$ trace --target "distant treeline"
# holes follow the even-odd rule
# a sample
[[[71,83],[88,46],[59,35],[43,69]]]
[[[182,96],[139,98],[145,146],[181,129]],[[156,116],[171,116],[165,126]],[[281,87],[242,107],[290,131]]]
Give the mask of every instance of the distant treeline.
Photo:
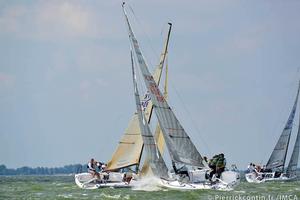
[[[66,174],[72,174],[81,172],[82,170],[85,171],[86,169],[86,165],[77,164],[74,164],[70,165],[66,165],[62,167],[56,167],[52,168],[44,167],[38,167],[34,168],[28,167],[23,167],[15,169],[9,169],[4,165],[0,165],[0,175],[47,175]]]

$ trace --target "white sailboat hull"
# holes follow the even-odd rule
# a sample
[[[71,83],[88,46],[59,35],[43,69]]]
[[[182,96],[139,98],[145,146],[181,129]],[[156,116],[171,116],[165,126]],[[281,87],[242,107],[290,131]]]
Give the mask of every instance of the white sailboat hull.
[[[275,177],[275,172],[269,173],[256,173],[252,172],[254,173],[249,173],[245,174],[245,179],[246,177],[247,182],[252,183],[260,183],[272,181],[291,181],[296,179],[297,178],[296,176],[292,177],[288,177],[284,175],[278,176],[280,177]]]
[[[161,179],[161,186],[169,189],[182,190],[191,190],[208,189],[213,189],[212,185],[211,185],[207,183],[185,183],[175,180],[177,181],[170,181]]]
[[[110,187],[117,188],[128,188],[132,187],[132,183],[137,181],[131,179],[130,183],[125,182],[123,181],[123,177],[124,173],[114,172],[110,172],[109,174],[109,178],[106,180],[103,179],[103,177],[104,173],[100,173],[100,177],[101,179],[100,181],[95,178],[89,173],[85,173],[75,174],[75,182],[78,187],[84,189],[94,189]]]
[[[238,172],[232,171],[224,171],[221,175],[220,179],[217,179],[216,183],[210,183],[205,177],[207,170],[191,170],[193,171],[189,171],[190,180],[186,183],[181,181],[175,180],[167,180],[161,179],[161,186],[166,188],[180,190],[194,190],[205,189],[226,190],[230,190],[234,187],[239,184],[240,180],[240,175]],[[177,176],[173,174],[173,177]]]

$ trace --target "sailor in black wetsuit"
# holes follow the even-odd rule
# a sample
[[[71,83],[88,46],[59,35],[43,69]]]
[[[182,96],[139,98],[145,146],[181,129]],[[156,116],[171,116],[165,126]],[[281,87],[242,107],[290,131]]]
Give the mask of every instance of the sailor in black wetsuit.
[[[179,174],[181,178],[182,178],[188,177],[189,181],[190,179],[187,167],[185,165],[181,167],[178,169],[177,168],[174,161],[172,161],[172,166],[174,170],[175,174]]]

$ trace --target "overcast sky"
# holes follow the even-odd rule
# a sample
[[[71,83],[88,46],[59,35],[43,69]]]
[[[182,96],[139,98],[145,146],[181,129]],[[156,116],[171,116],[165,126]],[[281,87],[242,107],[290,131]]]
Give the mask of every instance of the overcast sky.
[[[0,0],[0,164],[5,164],[9,167],[32,166],[60,166],[73,163],[85,163],[92,157],[104,161],[109,160],[135,109],[132,85],[128,36],[119,0],[102,1],[90,0],[14,1]],[[228,162],[237,164],[240,169],[244,169],[250,161],[258,163],[267,161],[289,115],[295,97],[299,77],[300,57],[300,1],[292,0],[259,1],[164,0],[141,1],[132,0],[127,3],[133,8],[134,14],[128,10],[136,33],[151,69],[158,63],[158,58],[167,29],[167,22],[172,20],[173,28],[170,42],[169,57],[170,103],[184,127],[194,142],[201,154],[211,157],[214,153],[224,152]],[[299,118],[297,113],[291,144],[294,144]]]

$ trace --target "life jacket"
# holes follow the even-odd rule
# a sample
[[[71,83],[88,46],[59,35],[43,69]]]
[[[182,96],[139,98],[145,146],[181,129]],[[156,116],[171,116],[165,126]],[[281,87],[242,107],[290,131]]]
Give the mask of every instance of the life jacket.
[[[219,156],[218,155],[214,155],[216,156],[212,156],[214,157],[210,160],[209,165],[210,166],[216,166],[217,162],[219,158]]]
[[[225,158],[223,156],[219,156],[218,161],[217,159],[216,165],[218,168],[225,167]]]

